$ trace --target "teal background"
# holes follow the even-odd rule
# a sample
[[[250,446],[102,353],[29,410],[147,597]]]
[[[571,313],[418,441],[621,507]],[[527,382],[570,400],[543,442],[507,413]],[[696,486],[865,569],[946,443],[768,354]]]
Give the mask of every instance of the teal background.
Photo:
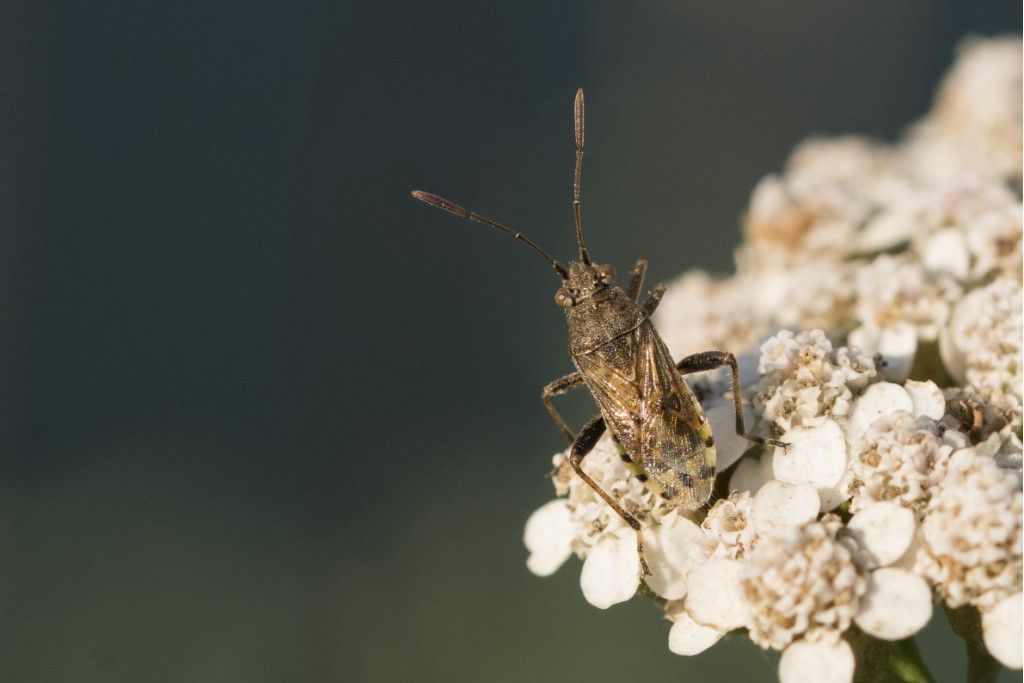
[[[557,281],[540,260],[511,241],[430,210],[408,196],[413,186],[431,190],[519,228],[564,259],[571,255],[571,97],[579,85],[588,92],[584,217],[591,252],[624,272],[641,254],[651,259],[651,283],[697,266],[727,272],[750,191],[761,176],[780,168],[793,145],[813,134],[855,133],[893,139],[926,109],[963,35],[1020,32],[1020,3],[879,2],[875,3],[478,3],[458,0],[446,3],[182,2],[5,3],[0,12],[0,670],[4,680],[594,680],[772,680],[775,660],[740,637],[686,660],[666,651],[668,624],[643,600],[597,611],[579,593],[577,560],[546,580],[528,574],[520,535],[526,517],[553,494],[545,476],[561,440],[537,400],[541,385],[569,370],[561,313],[550,303]],[[938,680],[961,680],[964,656],[940,619],[922,638]],[[593,411],[585,396],[564,401],[576,421]]]

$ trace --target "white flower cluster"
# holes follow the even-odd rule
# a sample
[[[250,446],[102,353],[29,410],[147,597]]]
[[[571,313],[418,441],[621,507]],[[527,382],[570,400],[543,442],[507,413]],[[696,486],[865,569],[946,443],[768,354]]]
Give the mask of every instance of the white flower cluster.
[[[582,463],[589,475],[644,527],[644,576],[634,531],[568,466],[566,453],[554,456],[556,498],[532,514],[525,531],[529,569],[542,576],[555,572],[573,553],[584,560],[580,583],[587,600],[601,609],[633,597],[643,585],[665,603],[671,651],[690,656],[711,647],[727,632],[741,628],[761,647],[783,651],[779,671],[782,681],[852,680],[862,636],[850,637],[851,626],[875,640],[894,641],[911,637],[931,620],[934,601],[979,610],[985,646],[1003,666],[1021,668],[1022,552],[1022,210],[1020,196],[1007,188],[1021,179],[1021,45],[1016,39],[966,43],[929,116],[901,143],[890,147],[853,138],[811,141],[795,151],[784,174],[764,179],[754,190],[736,275],[725,280],[690,272],[671,286],[654,319],[674,356],[715,348],[734,352],[741,362],[741,397],[755,431],[789,444],[786,448],[756,448],[735,435],[728,385],[711,375],[695,382],[716,435],[720,491],[729,491],[697,512],[675,509],[633,475],[607,433]]]

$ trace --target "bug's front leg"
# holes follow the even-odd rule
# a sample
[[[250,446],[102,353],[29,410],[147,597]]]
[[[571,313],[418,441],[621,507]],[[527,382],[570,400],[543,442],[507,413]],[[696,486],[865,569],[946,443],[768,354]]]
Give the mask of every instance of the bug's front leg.
[[[641,289],[647,266],[647,261],[641,258],[636,261],[632,271],[627,289],[627,294],[634,302],[637,298]]]
[[[569,443],[573,442],[576,437],[575,432],[570,428],[552,403],[551,398],[565,393],[583,384],[583,376],[578,372],[574,372],[550,383],[542,389],[541,401],[558,428],[566,437]]]
[[[627,294],[630,299],[637,300],[641,289],[647,266],[647,261],[644,259],[638,259],[632,271],[627,291]],[[651,292],[643,305],[645,312],[649,316],[654,312],[666,290],[666,285],[660,282]]]
[[[717,351],[709,351],[691,355],[681,360],[677,365],[682,374],[713,370],[725,365],[729,365],[731,369],[731,390],[735,404],[736,430],[737,435],[755,443],[763,445],[767,444],[784,448],[789,444],[773,439],[769,439],[748,433],[745,428],[739,386],[739,376],[738,365],[735,357],[731,352]]]
[[[583,470],[581,465],[582,461],[592,450],[606,428],[603,418],[599,415],[586,424],[575,438],[570,453],[570,463],[577,475],[601,497],[636,533],[638,554],[643,574],[647,576],[651,574],[644,558],[644,548],[642,527],[639,521],[628,513]]]
[[[643,306],[643,308],[648,317],[649,317],[653,314],[660,302],[667,288],[666,283],[659,283],[653,288]]]

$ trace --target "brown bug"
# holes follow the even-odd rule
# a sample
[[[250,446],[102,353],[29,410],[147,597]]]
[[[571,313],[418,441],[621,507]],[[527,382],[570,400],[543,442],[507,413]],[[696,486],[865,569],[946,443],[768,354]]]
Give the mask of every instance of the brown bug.
[[[573,209],[579,260],[566,267],[526,236],[442,198],[419,190],[411,192],[416,199],[465,219],[495,228],[526,244],[549,261],[563,281],[555,296],[555,304],[565,309],[569,330],[569,350],[577,371],[552,382],[543,388],[541,401],[571,445],[569,461],[576,474],[598,494],[635,530],[644,573],[642,525],[582,470],[581,463],[607,428],[620,448],[621,457],[644,485],[670,502],[687,509],[698,509],[710,499],[715,475],[716,453],[712,430],[700,404],[681,376],[730,365],[737,433],[756,444],[786,445],[746,433],[739,393],[738,365],[732,353],[717,351],[698,353],[675,363],[649,319],[665,293],[665,284],[656,285],[642,305],[637,302],[647,264],[642,258],[635,263],[626,292],[613,284],[613,267],[592,262],[583,242],[580,197],[581,173],[584,150],[584,96],[580,88],[574,100],[574,131],[576,155],[573,183]],[[550,400],[585,383],[601,412],[574,434]]]

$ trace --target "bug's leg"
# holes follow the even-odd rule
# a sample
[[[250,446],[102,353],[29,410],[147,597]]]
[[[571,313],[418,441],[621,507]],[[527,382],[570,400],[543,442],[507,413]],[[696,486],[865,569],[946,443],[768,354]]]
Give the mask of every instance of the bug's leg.
[[[643,306],[645,312],[648,316],[652,315],[659,304],[666,290],[667,286],[663,283],[658,283],[650,293]]]
[[[644,557],[644,548],[642,527],[639,521],[627,512],[587,474],[582,470],[581,462],[592,449],[605,430],[605,424],[603,418],[599,415],[587,423],[581,430],[574,440],[570,454],[570,463],[578,476],[591,488],[636,532],[638,553],[642,571],[644,575],[651,575]]]
[[[732,353],[720,351],[709,351],[691,355],[683,359],[677,364],[677,368],[684,374],[711,370],[716,369],[724,365],[729,365],[731,369],[731,387],[735,405],[736,427],[736,433],[750,441],[763,445],[767,444],[785,448],[788,444],[778,440],[765,438],[748,433],[745,428],[741,399],[739,391],[739,375],[737,361]]]
[[[583,380],[582,375],[578,372],[574,372],[550,383],[542,389],[541,401],[558,428],[566,437],[569,443],[573,442],[576,436],[552,403],[551,398],[565,393],[582,384]]]
[[[634,266],[630,278],[627,290],[627,294],[629,298],[635,301],[640,293],[647,265],[646,259],[639,258]]]

